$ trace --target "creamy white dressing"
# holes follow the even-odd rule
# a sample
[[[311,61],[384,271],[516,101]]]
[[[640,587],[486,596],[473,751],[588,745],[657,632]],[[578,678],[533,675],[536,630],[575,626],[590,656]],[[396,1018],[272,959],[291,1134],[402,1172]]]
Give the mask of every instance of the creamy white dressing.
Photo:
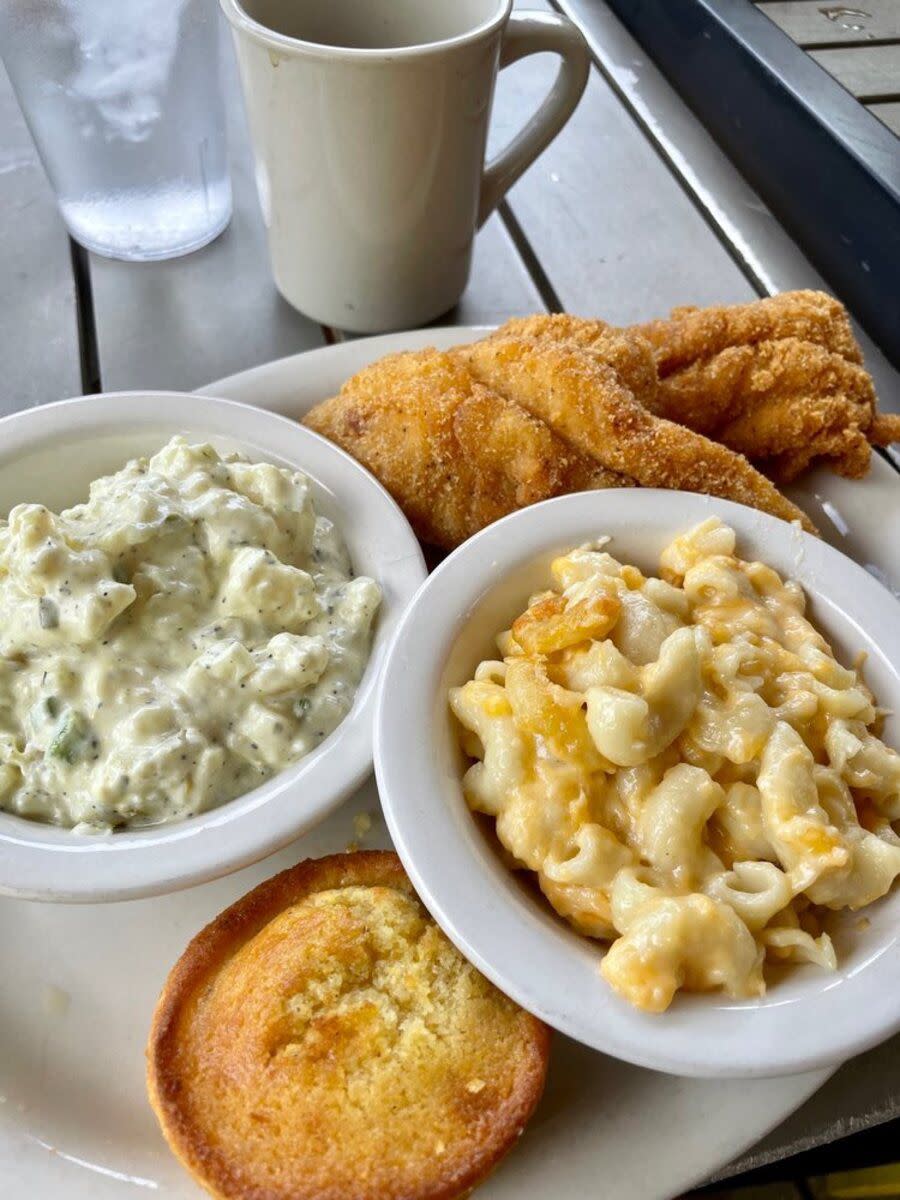
[[[345,545],[331,521],[315,512],[309,479],[302,474],[174,438],[152,458],[131,461],[119,472],[92,482],[88,502],[57,514],[37,504],[18,505],[0,525],[0,808],[21,816],[87,832],[176,821],[240,796],[317,747],[348,713],[370,652],[371,629],[382,595],[374,580],[354,576]]]

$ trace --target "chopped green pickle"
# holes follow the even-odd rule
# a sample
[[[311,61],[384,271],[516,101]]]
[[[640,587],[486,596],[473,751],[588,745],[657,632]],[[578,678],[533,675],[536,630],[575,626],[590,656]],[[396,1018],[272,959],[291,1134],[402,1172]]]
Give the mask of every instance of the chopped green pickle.
[[[59,758],[71,765],[80,760],[83,756],[91,734],[91,727],[86,718],[78,711],[70,710],[62,719],[47,752],[49,756]]]

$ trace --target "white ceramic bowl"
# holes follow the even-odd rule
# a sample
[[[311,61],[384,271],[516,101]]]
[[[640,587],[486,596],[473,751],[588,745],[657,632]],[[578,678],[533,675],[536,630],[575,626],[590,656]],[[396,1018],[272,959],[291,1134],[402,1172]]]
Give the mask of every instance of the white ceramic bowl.
[[[423,585],[400,624],[383,673],[376,717],[375,762],[381,798],[392,838],[423,901],[460,950],[505,992],[557,1029],[596,1049],[640,1065],[677,1074],[712,1077],[789,1074],[838,1063],[900,1029],[900,889],[866,910],[867,929],[851,914],[837,940],[839,970],[834,974],[809,966],[791,968],[759,1001],[735,1002],[716,995],[679,995],[665,1015],[642,1014],[614,993],[599,975],[600,945],[576,934],[502,864],[493,833],[486,837],[466,806],[460,785],[464,765],[447,710],[447,688],[465,681],[481,658],[497,656],[492,637],[524,608],[529,594],[549,585],[549,563],[556,554],[604,534],[613,536],[612,554],[656,574],[659,552],[672,537],[714,513],[738,530],[740,554],[761,559],[802,583],[811,601],[810,613],[846,663],[867,652],[866,678],[882,705],[900,711],[900,607],[882,585],[832,547],[780,521],[734,503],[681,492],[631,489],[576,494],[525,509],[488,528],[452,554]],[[895,714],[887,721],[886,740],[900,744],[900,722]]]
[[[298,423],[251,406],[199,395],[170,393],[118,393],[76,399],[17,413],[0,421],[0,515],[19,502],[41,502],[56,510],[86,498],[90,480],[117,470],[131,457],[154,452],[176,433],[212,442],[219,450],[239,450],[252,459],[301,469],[314,480],[317,509],[335,521],[347,544],[355,570],[378,580],[384,593],[370,658],[350,714],[316,750],[246,795],[183,822],[104,836],[84,836],[0,812],[0,892],[25,898],[66,901],[105,901],[163,893],[222,875],[263,858],[318,822],[365,779],[372,765],[372,728],[377,678],[403,608],[426,575],[421,550],[402,512],[373,476],[340,449]]]

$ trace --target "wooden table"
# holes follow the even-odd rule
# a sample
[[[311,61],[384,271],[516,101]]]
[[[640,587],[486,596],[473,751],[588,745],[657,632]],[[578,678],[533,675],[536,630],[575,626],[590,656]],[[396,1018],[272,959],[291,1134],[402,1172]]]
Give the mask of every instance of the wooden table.
[[[824,3],[820,0],[757,0],[759,8],[849,90],[876,116],[900,136],[900,4],[895,0],[868,0],[859,4]]]
[[[516,186],[478,237],[471,282],[459,306],[440,323],[494,323],[511,315],[550,309],[598,315],[622,324],[664,314],[673,304],[736,302],[788,288],[825,286],[821,278],[617,20],[594,0],[561,0],[557,7],[582,25],[596,61],[585,97],[568,127]],[[0,74],[0,207],[6,216],[0,236],[0,268],[5,300],[0,347],[5,380],[0,413],[89,391],[152,388],[187,390],[255,364],[343,338],[342,331],[316,325],[281,301],[271,282],[236,74],[230,65],[227,82],[235,208],[230,228],[208,248],[177,261],[135,265],[100,259],[70,245],[5,76]],[[848,1064],[803,1108],[725,1173],[734,1174],[897,1117],[900,1112],[900,1038]],[[518,64],[502,74],[495,106],[493,142],[502,145],[549,83],[554,64],[539,57]],[[867,338],[861,339],[885,409],[900,409],[897,375]]]

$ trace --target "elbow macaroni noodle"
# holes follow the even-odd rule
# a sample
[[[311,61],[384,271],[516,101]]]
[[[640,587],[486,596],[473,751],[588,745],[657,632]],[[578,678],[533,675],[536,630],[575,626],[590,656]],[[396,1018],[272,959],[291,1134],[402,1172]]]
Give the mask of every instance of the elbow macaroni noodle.
[[[540,594],[497,641],[503,660],[482,662],[471,681],[450,691],[450,707],[461,725],[463,749],[474,762],[464,774],[464,791],[471,809],[495,817],[497,836],[519,867],[533,871],[548,902],[578,931],[611,943],[599,969],[608,983],[635,1006],[653,1012],[665,1011],[677,991],[722,990],[733,998],[763,995],[765,960],[837,966],[825,919],[829,910],[859,909],[888,892],[900,870],[900,840],[891,823],[900,818],[900,756],[877,738],[881,714],[859,674],[838,664],[825,640],[806,618],[803,590],[764,564],[736,558],[734,531],[713,518],[677,538],[661,553],[661,579],[648,578],[598,547],[581,547],[552,563],[555,590]]]

